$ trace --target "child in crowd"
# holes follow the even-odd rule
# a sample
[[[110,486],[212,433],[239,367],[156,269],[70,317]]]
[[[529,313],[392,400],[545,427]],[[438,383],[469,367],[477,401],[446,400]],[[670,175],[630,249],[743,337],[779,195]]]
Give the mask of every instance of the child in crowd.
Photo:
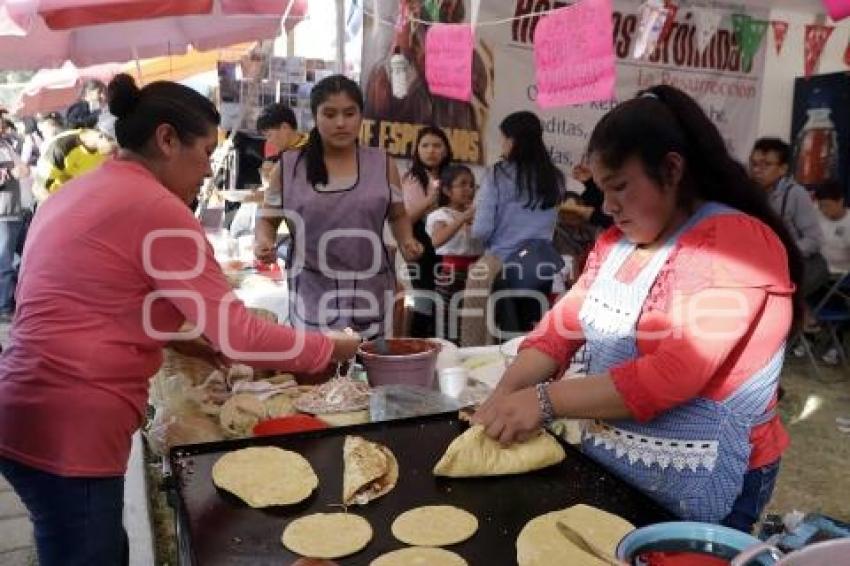
[[[824,240],[821,251],[827,261],[830,273],[834,275],[845,273],[850,270],[850,215],[845,205],[844,189],[838,182],[831,182],[817,187],[816,195],[819,212],[818,219],[824,236]]]
[[[567,287],[572,285],[584,268],[587,257],[596,240],[599,230],[588,218],[577,212],[575,208],[585,206],[580,195],[567,190],[563,202],[558,211],[558,220],[553,237],[553,243],[557,251],[563,256],[569,256],[572,260],[569,276],[565,283]]]
[[[850,215],[845,205],[845,196],[844,189],[838,182],[832,181],[819,186],[815,192],[819,211],[818,220],[824,237],[821,252],[827,262],[830,274],[830,282],[824,289],[832,287],[837,278],[845,277],[845,282],[842,286],[841,294],[834,295],[828,302],[828,306],[834,308],[848,308],[842,304],[847,293],[846,289],[850,286],[850,282],[846,282],[846,275],[850,270]],[[832,365],[837,365],[841,359],[836,345],[832,345],[823,355],[821,359],[826,363]],[[840,330],[846,331],[846,327]]]
[[[471,225],[474,215],[473,203],[476,187],[474,175],[468,167],[461,165],[447,167],[441,177],[440,208],[429,214],[426,221],[426,231],[430,237],[440,261],[436,283],[436,291],[442,299],[443,322],[438,324],[445,338],[459,340],[459,325],[457,320],[452,321],[451,313],[456,311],[459,304],[452,308],[452,296],[465,290],[468,268],[483,254],[483,246],[471,236]]]

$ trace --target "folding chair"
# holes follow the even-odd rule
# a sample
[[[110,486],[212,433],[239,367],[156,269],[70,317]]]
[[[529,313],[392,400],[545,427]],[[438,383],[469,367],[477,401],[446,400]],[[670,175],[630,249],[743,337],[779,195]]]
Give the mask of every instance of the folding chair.
[[[830,288],[813,309],[812,313],[817,322],[827,329],[834,348],[835,347],[844,366],[849,368],[847,352],[841,339],[840,330],[842,326],[850,326],[850,270],[836,276]]]

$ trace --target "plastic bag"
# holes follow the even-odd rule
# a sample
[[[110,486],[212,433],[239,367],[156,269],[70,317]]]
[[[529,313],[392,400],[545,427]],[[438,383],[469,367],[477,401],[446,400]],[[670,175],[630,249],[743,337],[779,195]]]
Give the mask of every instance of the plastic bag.
[[[165,455],[172,446],[222,440],[224,436],[217,420],[205,413],[201,406],[206,397],[202,388],[193,386],[191,380],[183,375],[160,373],[151,380],[150,389],[150,403],[154,410],[154,416],[143,431],[153,452],[161,456]]]

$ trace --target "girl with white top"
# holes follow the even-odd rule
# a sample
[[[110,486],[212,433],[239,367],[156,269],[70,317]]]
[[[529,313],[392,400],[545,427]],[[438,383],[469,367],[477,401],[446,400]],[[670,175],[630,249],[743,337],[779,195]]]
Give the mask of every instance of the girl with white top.
[[[426,223],[426,230],[440,259],[435,287],[442,300],[442,322],[438,321],[438,328],[443,331],[443,338],[459,340],[459,324],[456,316],[451,316],[458,310],[459,302],[452,297],[463,292],[466,285],[468,269],[483,253],[483,246],[471,235],[471,226],[474,215],[473,203],[476,187],[474,175],[468,167],[461,165],[447,167],[441,177],[440,200],[441,207],[428,215]]]

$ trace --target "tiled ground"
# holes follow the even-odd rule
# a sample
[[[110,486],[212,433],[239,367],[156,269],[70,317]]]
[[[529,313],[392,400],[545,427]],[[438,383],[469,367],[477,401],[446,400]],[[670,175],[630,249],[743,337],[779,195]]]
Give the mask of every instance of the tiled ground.
[[[0,475],[0,566],[26,566],[36,563],[34,554],[34,542],[32,536],[32,528],[25,509],[16,495],[4,478]],[[7,344],[9,325],[0,323],[0,343]]]
[[[130,537],[130,566],[150,566],[154,563],[149,521],[146,488],[144,482],[141,443],[135,439],[125,486],[125,515],[124,522]],[[0,566],[33,566],[37,564],[32,533],[32,527],[25,509],[14,492],[5,480],[0,475]],[[0,342],[4,347],[8,342],[9,325],[0,323]]]

